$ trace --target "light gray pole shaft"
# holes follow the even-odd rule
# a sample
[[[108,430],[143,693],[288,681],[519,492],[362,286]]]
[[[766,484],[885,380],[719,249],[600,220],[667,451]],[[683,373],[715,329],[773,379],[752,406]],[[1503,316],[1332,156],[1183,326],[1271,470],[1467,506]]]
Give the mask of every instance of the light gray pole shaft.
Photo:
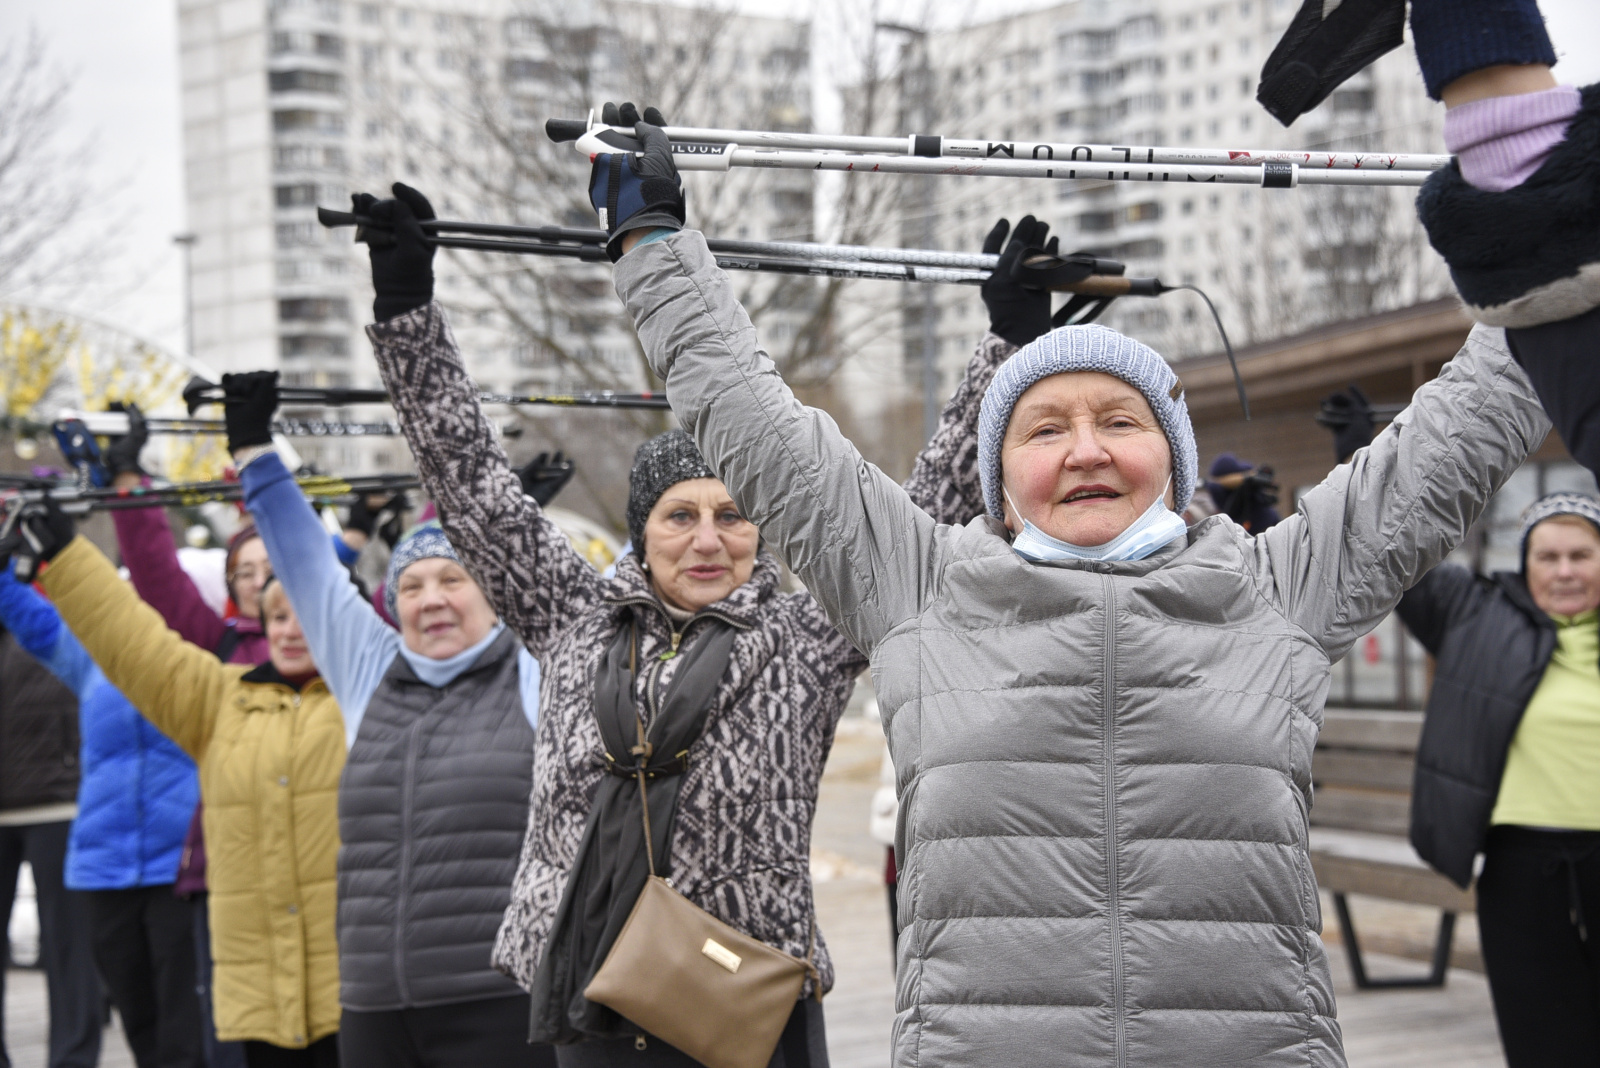
[[[1103,163],[1140,163],[1251,166],[1267,161],[1292,162],[1306,168],[1366,170],[1439,170],[1452,159],[1448,154],[1215,148],[1092,144],[909,136],[878,137],[669,126],[663,130],[672,141],[702,144],[734,144],[751,148],[814,150],[854,153],[943,157],[1079,160]],[[631,136],[632,130],[618,130]]]
[[[858,173],[902,173],[959,176],[1021,177],[1066,180],[1218,183],[1274,187],[1318,185],[1420,186],[1432,172],[1423,170],[1370,170],[1302,168],[1292,163],[1275,162],[1256,166],[1232,166],[1126,163],[1091,163],[1080,161],[1032,159],[961,159],[945,157],[894,156],[834,152],[746,148],[733,144],[724,151],[712,153],[674,152],[674,161],[680,171],[718,171],[739,167],[832,171]]]

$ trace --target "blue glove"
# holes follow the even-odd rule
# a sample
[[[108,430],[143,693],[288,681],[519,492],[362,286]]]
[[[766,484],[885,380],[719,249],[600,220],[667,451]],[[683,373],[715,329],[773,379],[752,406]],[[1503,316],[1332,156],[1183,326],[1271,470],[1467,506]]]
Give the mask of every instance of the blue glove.
[[[611,126],[633,126],[644,151],[629,153],[603,153],[593,156],[589,190],[590,198],[608,235],[607,254],[614,263],[621,257],[621,236],[634,229],[682,229],[685,221],[685,201],[670,142],[661,128],[667,122],[655,108],[646,107],[642,121],[635,105],[605,103],[601,121]]]

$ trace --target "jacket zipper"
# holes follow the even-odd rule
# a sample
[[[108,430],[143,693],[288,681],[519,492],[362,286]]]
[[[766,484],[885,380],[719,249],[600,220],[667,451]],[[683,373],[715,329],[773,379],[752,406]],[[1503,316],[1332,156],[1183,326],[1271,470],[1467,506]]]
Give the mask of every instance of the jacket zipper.
[[[1111,952],[1115,1063],[1119,1068],[1126,1063],[1125,985],[1120,908],[1120,880],[1115,767],[1116,755],[1114,742],[1116,673],[1116,596],[1114,583],[1108,575],[1104,580],[1106,616],[1104,626],[1102,675],[1103,679],[1102,723],[1103,733],[1104,815],[1106,826],[1106,856],[1109,914],[1111,929]]]
[[[394,958],[397,986],[402,1006],[408,1006],[411,1001],[405,963],[404,939],[409,908],[409,889],[411,870],[411,851],[413,823],[414,783],[421,723],[415,720],[408,732],[405,765],[403,770],[400,821],[400,861],[398,895],[394,933]]]

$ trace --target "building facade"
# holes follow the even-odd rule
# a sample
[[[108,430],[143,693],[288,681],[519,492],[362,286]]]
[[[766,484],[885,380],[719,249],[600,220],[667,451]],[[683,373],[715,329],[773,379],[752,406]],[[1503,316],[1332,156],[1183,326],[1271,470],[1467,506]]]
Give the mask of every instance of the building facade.
[[[542,135],[546,117],[582,115],[605,100],[674,101],[708,120],[807,130],[810,122],[809,25],[794,20],[736,17],[705,9],[637,4],[532,4],[510,0],[179,0],[182,95],[190,229],[197,235],[191,259],[195,355],[223,371],[280,368],[286,383],[329,386],[374,384],[376,376],[363,333],[372,299],[364,249],[352,243],[352,230],[322,228],[316,206],[347,208],[353,190],[384,196],[396,179],[423,189],[443,217],[593,227],[582,188],[586,162]],[[501,391],[584,387],[643,388],[645,369],[602,268],[574,263],[450,252],[435,257],[436,292],[448,306],[470,368],[485,388]],[[802,173],[760,183],[688,184],[702,217],[738,219],[729,229],[754,238],[809,238],[812,218],[811,177]],[[404,451],[391,442],[316,441],[301,451],[325,468],[343,471],[405,463]],[[800,315],[791,307],[776,314],[772,328]]]
[[[1299,5],[1295,0],[1072,0],[1057,5],[928,36],[926,44],[932,89],[905,110],[905,121],[948,136],[1093,144],[1442,152],[1442,107],[1426,99],[1409,43],[1344,84],[1321,106],[1285,130],[1254,100],[1261,67]],[[1424,300],[1448,291],[1448,278],[1413,217],[1414,190],[1332,186],[1269,190],[1234,185],[950,178],[939,182],[929,206],[941,247],[977,251],[995,218],[1034,214],[1051,223],[1063,250],[1086,249],[1124,261],[1129,274],[1201,286],[1216,301],[1236,346]],[[1121,300],[1104,319],[1175,359],[1221,349],[1217,333],[1200,297],[1180,292],[1157,299]],[[976,294],[951,288],[939,293],[937,335],[942,377],[946,391],[985,321]],[[916,378],[922,355],[920,300],[908,294],[904,346],[908,382]],[[912,43],[901,56],[901,70],[912,70],[925,59]],[[922,230],[916,203],[905,210],[906,232]]]

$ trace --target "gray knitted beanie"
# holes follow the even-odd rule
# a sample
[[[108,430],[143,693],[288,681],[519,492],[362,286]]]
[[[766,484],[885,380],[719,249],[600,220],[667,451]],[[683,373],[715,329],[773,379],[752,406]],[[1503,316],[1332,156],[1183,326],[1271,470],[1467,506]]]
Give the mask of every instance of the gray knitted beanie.
[[[391,618],[396,621],[400,619],[397,607],[399,580],[406,568],[419,560],[438,557],[461,562],[437,520],[433,519],[414,526],[396,545],[387,568],[383,589],[384,605]]]
[[[645,525],[651,510],[663,494],[674,484],[692,479],[718,477],[709,467],[695,444],[683,430],[677,429],[661,434],[645,442],[638,448],[630,474],[630,484],[626,518],[634,553],[643,560]]]
[[[1054,374],[1078,371],[1100,371],[1126,381],[1144,394],[1168,440],[1173,460],[1173,486],[1176,512],[1182,513],[1191,500],[1197,479],[1197,447],[1180,380],[1156,351],[1107,327],[1093,324],[1056,328],[1014,353],[995,375],[982,401],[978,430],[978,463],[985,503],[991,516],[1003,518],[1001,446],[1016,401],[1035,383]]]
[[[1525,566],[1528,540],[1534,527],[1543,521],[1559,515],[1572,515],[1587,520],[1600,534],[1600,499],[1588,494],[1573,492],[1557,492],[1542,497],[1529,506],[1523,514],[1519,541],[1522,559]]]

